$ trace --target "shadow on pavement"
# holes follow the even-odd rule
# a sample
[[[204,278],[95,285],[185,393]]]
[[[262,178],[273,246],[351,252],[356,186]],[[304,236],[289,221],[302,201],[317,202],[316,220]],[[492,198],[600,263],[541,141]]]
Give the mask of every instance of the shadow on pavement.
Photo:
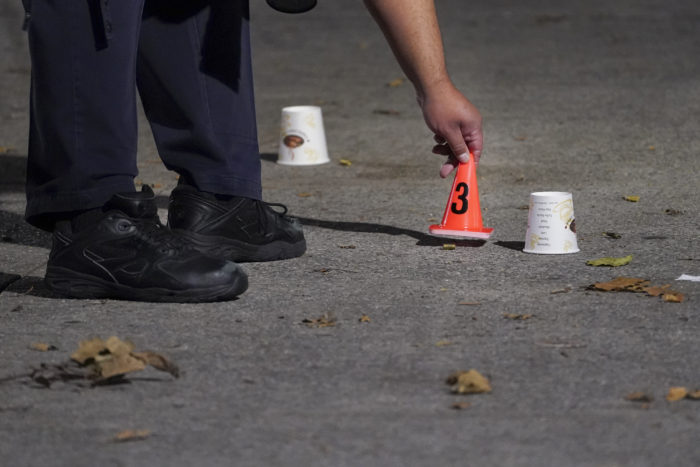
[[[484,240],[478,240],[450,239],[437,237],[421,232],[403,228],[380,224],[356,222],[330,221],[301,217],[295,217],[304,225],[312,226],[341,231],[352,232],[378,233],[392,235],[405,235],[414,238],[418,240],[417,245],[422,246],[440,246],[446,243],[452,243],[459,247],[482,247],[487,242]]]
[[[24,191],[24,187],[26,174],[26,166],[27,160],[26,156],[14,153],[6,153],[0,153],[0,166],[2,169],[0,172],[0,192],[9,192]]]
[[[493,243],[496,245],[509,249],[518,251],[522,251],[523,250],[525,246],[525,242],[523,241],[498,241]]]
[[[20,279],[15,281],[8,286],[5,290],[9,292],[36,297],[49,298],[66,298],[49,290],[44,283],[43,278],[34,276],[24,276]]]

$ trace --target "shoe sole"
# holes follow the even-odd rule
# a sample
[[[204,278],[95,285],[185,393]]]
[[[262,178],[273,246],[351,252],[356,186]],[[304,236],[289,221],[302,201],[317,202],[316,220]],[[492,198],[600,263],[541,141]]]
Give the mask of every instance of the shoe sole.
[[[276,241],[262,245],[257,245],[243,242],[233,239],[224,237],[204,235],[189,231],[171,228],[172,232],[176,233],[189,240],[198,251],[208,255],[227,259],[237,263],[248,262],[265,262],[295,258],[303,255],[306,250],[306,239],[293,243],[282,241]]]
[[[229,284],[224,284],[213,287],[179,290],[174,290],[162,288],[135,288],[103,280],[97,277],[85,274],[64,268],[48,266],[44,282],[50,290],[71,298],[115,299],[150,302],[198,303],[230,300],[246,291],[248,287],[248,276],[242,273]]]

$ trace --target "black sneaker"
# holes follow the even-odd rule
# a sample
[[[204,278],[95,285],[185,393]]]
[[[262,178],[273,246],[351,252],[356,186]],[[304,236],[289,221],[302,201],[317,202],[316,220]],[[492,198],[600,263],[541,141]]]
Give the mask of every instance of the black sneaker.
[[[118,193],[105,205],[93,224],[74,232],[70,222],[59,224],[54,232],[52,248],[47,267],[45,282],[51,290],[67,296],[79,298],[114,298],[130,300],[162,302],[205,302],[230,299],[244,292],[248,285],[247,275],[235,263],[219,258],[209,257],[196,250],[182,238],[174,234],[158,220],[154,193],[145,185],[141,193]]]
[[[170,198],[168,217],[168,225],[175,232],[182,235],[194,244],[197,249],[213,256],[222,257],[238,262],[271,261],[292,258],[303,255],[306,249],[306,244],[300,223],[296,220],[286,216],[287,210],[285,206],[242,197],[230,197],[226,200],[209,193],[199,191],[188,185],[179,185],[173,191]],[[274,208],[282,209],[280,213]]]

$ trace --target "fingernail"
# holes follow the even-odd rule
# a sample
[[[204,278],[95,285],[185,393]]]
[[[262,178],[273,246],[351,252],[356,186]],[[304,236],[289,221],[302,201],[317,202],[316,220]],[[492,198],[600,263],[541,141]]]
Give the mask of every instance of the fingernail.
[[[457,156],[456,155],[457,160],[461,163],[468,163],[469,161],[469,155],[468,153],[464,153]]]

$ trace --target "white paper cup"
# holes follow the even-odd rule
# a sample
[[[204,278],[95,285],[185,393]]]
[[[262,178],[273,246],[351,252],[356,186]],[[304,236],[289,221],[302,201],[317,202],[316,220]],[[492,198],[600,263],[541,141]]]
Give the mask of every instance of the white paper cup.
[[[282,108],[280,139],[277,163],[284,165],[305,166],[323,164],[329,162],[321,108],[316,106],[294,106]]]
[[[528,226],[526,234],[524,252],[542,254],[562,254],[575,253],[580,251],[577,244],[576,230],[572,194],[567,192],[535,192],[530,195]]]

